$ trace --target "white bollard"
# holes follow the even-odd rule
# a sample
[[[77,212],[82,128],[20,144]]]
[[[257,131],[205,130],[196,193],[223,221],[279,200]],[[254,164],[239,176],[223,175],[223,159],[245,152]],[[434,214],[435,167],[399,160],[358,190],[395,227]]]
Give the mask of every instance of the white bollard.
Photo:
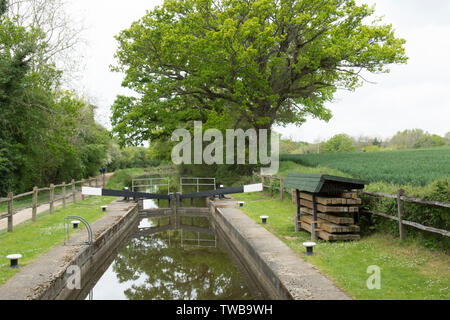
[[[19,268],[18,261],[23,256],[20,254],[12,254],[5,257],[10,260],[10,268]]]

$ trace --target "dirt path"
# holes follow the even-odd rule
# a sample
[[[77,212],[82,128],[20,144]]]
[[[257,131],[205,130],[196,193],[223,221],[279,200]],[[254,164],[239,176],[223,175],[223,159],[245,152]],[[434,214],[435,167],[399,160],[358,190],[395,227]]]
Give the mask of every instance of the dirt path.
[[[15,226],[24,222],[32,218],[32,208],[25,208],[27,209],[19,210],[14,216],[13,221],[13,225]],[[50,206],[49,204],[45,204],[37,207],[37,216],[41,213],[49,210]],[[0,220],[0,231],[6,229],[7,229],[7,218]],[[63,205],[62,199],[54,202],[55,209]],[[107,184],[110,178],[114,173],[105,173],[105,183]],[[76,201],[81,201],[81,192],[77,192],[76,197]],[[72,203],[72,195],[66,199],[66,204]]]

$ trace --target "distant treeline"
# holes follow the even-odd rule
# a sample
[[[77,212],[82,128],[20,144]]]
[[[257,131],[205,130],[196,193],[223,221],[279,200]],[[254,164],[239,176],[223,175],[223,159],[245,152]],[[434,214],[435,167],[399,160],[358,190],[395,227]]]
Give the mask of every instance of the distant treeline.
[[[362,136],[357,138],[351,137],[346,134],[338,134],[326,141],[314,143],[300,142],[295,142],[289,139],[281,139],[280,144],[280,154],[306,154],[325,153],[348,152],[371,152],[393,150],[428,148],[446,146],[450,145],[450,132],[446,133],[443,137],[436,134],[431,134],[420,129],[412,129],[397,132],[393,137],[384,141],[382,139]]]

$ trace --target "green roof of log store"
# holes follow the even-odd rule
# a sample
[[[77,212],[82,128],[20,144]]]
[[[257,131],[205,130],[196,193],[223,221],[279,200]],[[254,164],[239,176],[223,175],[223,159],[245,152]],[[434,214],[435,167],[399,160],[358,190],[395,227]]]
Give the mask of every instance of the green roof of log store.
[[[285,180],[285,187],[307,192],[314,193],[326,193],[343,191],[348,190],[355,190],[364,189],[364,185],[369,184],[369,181],[348,178],[328,175],[318,174],[309,174],[293,173],[289,173],[287,178]]]

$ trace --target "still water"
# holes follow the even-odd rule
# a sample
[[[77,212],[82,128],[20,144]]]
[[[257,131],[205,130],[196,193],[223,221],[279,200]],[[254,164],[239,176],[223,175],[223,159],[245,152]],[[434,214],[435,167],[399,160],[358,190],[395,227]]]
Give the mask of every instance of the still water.
[[[210,228],[208,219],[203,217],[182,217],[182,225],[178,230],[174,230],[168,221],[143,218],[140,222],[138,227],[119,250],[110,264],[103,267],[106,271],[101,275],[95,283],[91,283],[81,298],[97,300],[213,300],[255,299],[254,294],[252,294],[230,258]]]

